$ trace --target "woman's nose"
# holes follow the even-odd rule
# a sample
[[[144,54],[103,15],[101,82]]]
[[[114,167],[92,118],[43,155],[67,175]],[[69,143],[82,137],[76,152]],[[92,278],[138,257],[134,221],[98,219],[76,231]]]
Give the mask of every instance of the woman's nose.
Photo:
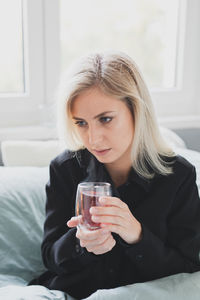
[[[90,128],[89,127],[88,136],[89,144],[92,146],[98,146],[99,144],[102,140],[102,133],[100,129],[95,126]]]

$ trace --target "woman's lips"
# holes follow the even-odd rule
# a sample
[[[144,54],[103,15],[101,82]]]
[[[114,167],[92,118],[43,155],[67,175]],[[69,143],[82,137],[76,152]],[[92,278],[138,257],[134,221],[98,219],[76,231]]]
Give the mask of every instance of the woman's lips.
[[[93,150],[93,151],[96,155],[101,156],[105,155],[111,150],[109,149],[106,149],[102,150]]]

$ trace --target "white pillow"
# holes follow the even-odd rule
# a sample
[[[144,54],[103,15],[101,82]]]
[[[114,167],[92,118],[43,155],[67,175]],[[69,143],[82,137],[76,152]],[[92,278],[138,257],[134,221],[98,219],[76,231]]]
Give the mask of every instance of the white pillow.
[[[160,130],[161,134],[166,141],[173,149],[176,148],[183,148],[183,149],[187,148],[185,143],[181,137],[176,134],[176,133],[169,129],[168,128],[160,127]]]
[[[51,160],[55,157],[61,152],[63,151],[63,147],[58,140],[42,141],[33,141],[25,140],[23,141],[3,141],[1,145],[2,151],[2,159],[4,166],[34,166],[41,167],[48,166]]]
[[[42,262],[41,253],[41,244],[43,233],[43,225],[45,217],[45,204],[46,200],[45,185],[49,178],[49,171],[48,167],[39,168],[37,167],[0,167],[0,236],[0,256],[1,260],[0,269],[0,273],[6,276],[13,276],[20,277],[28,282],[33,278],[44,272],[45,268]],[[2,284],[1,277],[0,279],[0,287]],[[5,299],[0,296],[0,299]]]
[[[199,195],[200,193],[200,152],[188,149],[178,148],[176,148],[175,151],[176,154],[179,154],[189,161],[189,162],[195,166],[196,170],[197,177],[196,181],[199,191]]]

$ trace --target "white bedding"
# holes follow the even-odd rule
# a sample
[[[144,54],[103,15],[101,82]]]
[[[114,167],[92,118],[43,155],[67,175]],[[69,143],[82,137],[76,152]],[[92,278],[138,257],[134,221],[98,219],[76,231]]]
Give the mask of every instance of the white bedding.
[[[0,300],[73,300],[74,298],[67,296],[61,291],[51,291],[41,286],[26,286],[27,282],[45,270],[41,260],[40,247],[42,236],[44,218],[45,198],[45,192],[44,188],[48,178],[48,167],[41,168],[35,167],[0,167],[0,272]],[[135,284],[114,289],[104,290],[99,290],[86,299],[89,300],[155,300],[200,300],[200,272],[190,274],[179,274],[156,280],[150,282]],[[195,165],[197,173],[197,183],[200,190],[200,153],[182,148],[175,150],[180,154],[190,161]]]
[[[134,284],[112,289],[99,290],[84,300],[200,300],[200,271],[192,274],[187,274],[183,273],[144,283],[140,283]],[[12,281],[9,286],[7,286],[0,288],[0,299],[5,300],[74,300],[76,299],[62,292],[57,290],[50,290],[42,286],[25,286],[25,282],[17,282],[15,283]]]

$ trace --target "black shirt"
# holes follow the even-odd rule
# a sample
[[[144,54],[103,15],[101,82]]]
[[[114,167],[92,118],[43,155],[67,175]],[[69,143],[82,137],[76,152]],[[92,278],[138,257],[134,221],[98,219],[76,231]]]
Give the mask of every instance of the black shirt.
[[[44,263],[48,271],[28,284],[40,284],[52,289],[61,290],[79,299],[84,298],[99,289],[112,288],[124,285],[151,280],[178,273],[200,271],[200,201],[196,184],[196,175],[195,168],[181,156],[172,157],[173,174],[166,176],[157,174],[150,181],[141,177],[132,169],[126,183],[116,188],[103,164],[99,162],[86,150],[75,152],[65,151],[54,159],[50,165],[50,179],[46,186],[47,199],[46,206],[46,218],[44,226],[44,238],[42,244],[42,255]],[[75,201],[77,185],[82,181],[105,181],[111,183],[113,195],[119,198],[127,204],[132,213],[142,225],[142,239],[136,244],[128,244],[120,238],[117,234],[113,234],[116,244],[110,252],[100,255],[87,252],[86,248],[82,248],[76,236],[76,228],[69,229],[65,223],[75,214]]]

